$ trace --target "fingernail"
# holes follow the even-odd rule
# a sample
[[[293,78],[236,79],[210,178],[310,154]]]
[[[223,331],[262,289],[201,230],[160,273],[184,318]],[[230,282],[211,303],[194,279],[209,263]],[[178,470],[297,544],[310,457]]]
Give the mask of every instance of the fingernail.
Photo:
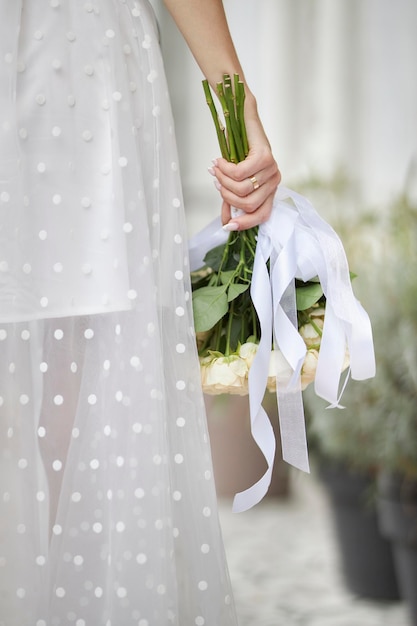
[[[213,167],[208,167],[208,172],[213,176],[215,176],[215,171]]]
[[[217,166],[217,158],[213,158],[212,160],[212,164],[215,166]]]
[[[213,179],[215,180],[213,181],[214,185],[219,192],[221,189],[221,185],[217,179]]]
[[[239,224],[236,222],[228,222],[227,224],[223,225],[222,229],[225,231],[232,232],[230,231],[235,231],[239,230]]]

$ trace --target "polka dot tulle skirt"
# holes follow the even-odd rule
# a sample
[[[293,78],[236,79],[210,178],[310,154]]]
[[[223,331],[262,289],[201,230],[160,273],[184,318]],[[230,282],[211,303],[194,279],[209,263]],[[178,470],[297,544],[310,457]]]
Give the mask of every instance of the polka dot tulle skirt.
[[[216,502],[191,313],[186,239],[174,133],[154,18],[147,1],[119,0],[17,0],[0,2],[0,542],[0,626],[232,626],[236,623],[216,510]]]

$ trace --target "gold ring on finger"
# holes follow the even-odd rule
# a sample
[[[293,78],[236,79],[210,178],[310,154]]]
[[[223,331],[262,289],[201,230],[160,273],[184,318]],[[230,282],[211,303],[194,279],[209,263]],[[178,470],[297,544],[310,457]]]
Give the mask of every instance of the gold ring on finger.
[[[253,190],[257,190],[260,186],[258,181],[256,177],[254,176],[253,176],[249,178],[249,179],[253,186]]]

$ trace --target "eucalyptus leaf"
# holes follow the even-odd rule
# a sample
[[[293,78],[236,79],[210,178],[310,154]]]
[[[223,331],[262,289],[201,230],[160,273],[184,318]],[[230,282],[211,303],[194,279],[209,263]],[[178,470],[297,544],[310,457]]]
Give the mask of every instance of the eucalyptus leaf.
[[[230,302],[246,291],[249,287],[249,284],[235,283],[231,283],[227,291],[227,296],[228,302]]]
[[[323,291],[320,283],[310,282],[302,286],[297,286],[296,291],[296,304],[297,310],[302,311],[307,309],[313,306],[323,295]]]
[[[193,307],[195,327],[196,332],[203,332],[211,329],[228,311],[228,302],[226,292],[226,286],[221,286],[207,287],[203,287],[193,292]]]

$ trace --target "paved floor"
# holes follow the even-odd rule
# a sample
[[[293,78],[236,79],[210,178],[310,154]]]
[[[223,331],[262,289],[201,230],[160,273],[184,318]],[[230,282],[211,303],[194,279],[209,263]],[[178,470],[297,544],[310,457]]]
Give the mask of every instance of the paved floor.
[[[405,605],[400,602],[393,603],[373,602],[355,597],[345,587],[338,564],[338,556],[326,498],[319,484],[310,476],[298,473],[292,477],[292,496],[286,500],[272,498],[265,500],[255,508],[243,514],[234,514],[231,510],[231,502],[227,499],[220,499],[220,513],[236,604],[241,626],[410,626]]]

